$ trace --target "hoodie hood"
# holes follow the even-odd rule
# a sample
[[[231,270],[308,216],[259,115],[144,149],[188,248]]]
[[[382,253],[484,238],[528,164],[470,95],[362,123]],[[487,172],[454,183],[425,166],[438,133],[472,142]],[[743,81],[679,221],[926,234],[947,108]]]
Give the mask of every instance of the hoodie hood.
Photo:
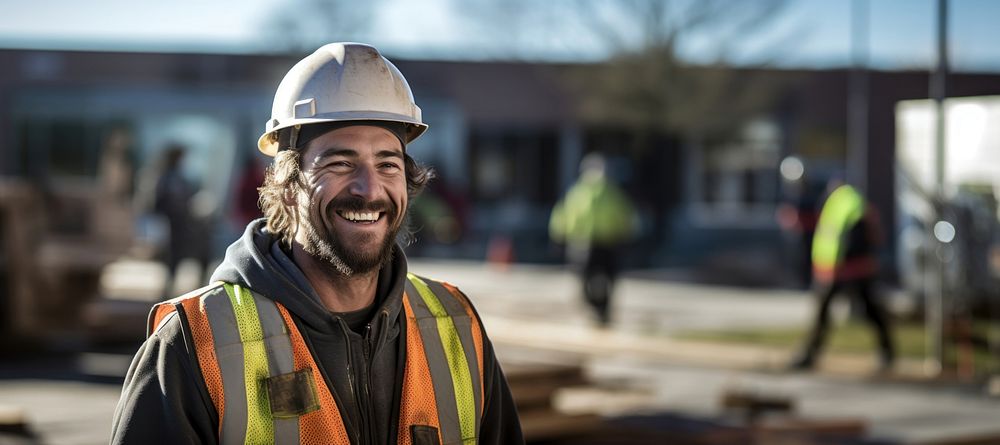
[[[283,305],[300,319],[310,328],[320,331],[333,329],[334,316],[323,304],[304,275],[289,255],[280,246],[279,238],[267,232],[265,219],[257,219],[249,224],[241,237],[227,248],[225,258],[212,275],[211,282],[222,281],[242,285]],[[388,320],[396,320],[402,307],[402,294],[407,270],[405,257],[397,244],[393,250],[392,261],[380,270],[374,305],[378,307],[373,323],[381,319],[378,314],[385,312]],[[373,324],[373,330],[382,328]]]

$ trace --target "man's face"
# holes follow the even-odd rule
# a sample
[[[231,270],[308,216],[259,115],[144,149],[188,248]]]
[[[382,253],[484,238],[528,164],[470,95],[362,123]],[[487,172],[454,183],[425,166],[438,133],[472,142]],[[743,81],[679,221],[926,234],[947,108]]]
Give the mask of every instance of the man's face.
[[[343,275],[368,272],[379,268],[390,259],[395,238],[403,223],[407,206],[407,195],[402,144],[392,133],[384,128],[358,125],[336,129],[314,139],[305,147],[301,160],[302,172],[306,181],[306,187],[300,199],[301,211],[296,239],[306,252],[318,259],[327,262]]]

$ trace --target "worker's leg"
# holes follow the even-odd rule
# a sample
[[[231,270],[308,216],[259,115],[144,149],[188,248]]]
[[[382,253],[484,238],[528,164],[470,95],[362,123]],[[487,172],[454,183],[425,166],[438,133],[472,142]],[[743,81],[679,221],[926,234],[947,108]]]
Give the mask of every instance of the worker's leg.
[[[791,365],[792,368],[799,369],[808,369],[814,366],[816,358],[819,354],[821,350],[826,337],[829,323],[829,311],[833,299],[841,287],[840,283],[835,282],[828,284],[822,284],[817,287],[817,302],[816,317],[806,341],[804,348],[796,359]]]
[[[875,291],[875,284],[873,279],[864,279],[859,281],[855,284],[857,297],[859,298],[864,306],[866,316],[871,323],[877,336],[880,349],[880,369],[887,370],[891,367],[895,357],[893,345],[889,329],[889,318],[883,304],[879,299],[879,295]]]
[[[602,253],[597,249],[592,249],[589,253],[587,262],[585,264],[583,277],[585,298],[588,303],[594,310],[600,323],[604,326],[608,320],[608,305],[609,301],[608,288],[608,276],[606,270]]]

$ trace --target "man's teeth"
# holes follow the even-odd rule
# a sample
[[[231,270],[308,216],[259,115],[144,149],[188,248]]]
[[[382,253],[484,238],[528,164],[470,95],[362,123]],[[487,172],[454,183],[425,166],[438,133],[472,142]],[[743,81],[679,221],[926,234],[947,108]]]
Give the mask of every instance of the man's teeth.
[[[377,220],[379,216],[380,212],[353,212],[350,211],[346,212],[341,212],[341,215],[346,219],[357,222],[372,222]]]

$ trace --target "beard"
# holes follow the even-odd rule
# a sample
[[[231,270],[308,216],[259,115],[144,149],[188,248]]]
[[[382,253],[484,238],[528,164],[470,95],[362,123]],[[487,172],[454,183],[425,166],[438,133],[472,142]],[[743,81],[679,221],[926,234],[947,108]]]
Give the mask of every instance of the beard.
[[[395,241],[402,225],[397,218],[398,210],[396,204],[386,201],[374,201],[368,202],[356,197],[343,197],[332,200],[326,207],[325,212],[313,212],[311,217],[303,218],[302,228],[306,239],[302,246],[304,251],[328,266],[333,271],[347,277],[357,274],[362,274],[381,269],[392,260]],[[368,244],[378,234],[365,234],[352,240],[357,243],[351,243],[326,222],[331,218],[339,218],[335,211],[381,211],[390,225],[377,249],[362,249],[357,246]],[[313,221],[323,221],[318,225]],[[323,229],[318,231],[317,226]]]

